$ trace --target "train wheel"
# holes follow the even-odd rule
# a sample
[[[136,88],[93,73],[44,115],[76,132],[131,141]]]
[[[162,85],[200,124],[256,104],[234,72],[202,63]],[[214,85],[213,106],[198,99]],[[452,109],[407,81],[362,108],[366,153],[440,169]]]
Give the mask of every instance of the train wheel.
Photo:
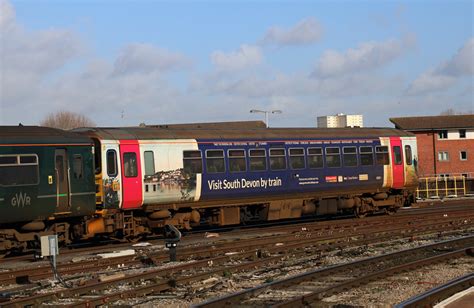
[[[360,207],[355,207],[354,212],[355,216],[358,218],[363,218],[367,216],[367,212],[362,212]]]
[[[385,208],[384,211],[387,215],[394,215],[397,211],[397,209],[395,208]]]

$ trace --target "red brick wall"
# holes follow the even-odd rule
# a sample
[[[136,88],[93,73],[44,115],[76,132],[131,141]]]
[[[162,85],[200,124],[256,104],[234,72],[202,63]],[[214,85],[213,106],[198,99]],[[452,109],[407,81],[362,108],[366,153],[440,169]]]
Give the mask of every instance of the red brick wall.
[[[418,166],[419,176],[426,176],[436,174],[449,174],[474,173],[474,139],[451,140],[447,139],[438,140],[438,136],[437,132],[434,132],[435,151],[433,149],[433,132],[414,132],[417,138],[418,154]],[[445,151],[449,153],[449,161],[438,161],[438,152]],[[467,151],[467,160],[463,161],[460,160],[460,151]],[[436,172],[435,169],[435,163],[436,165]]]

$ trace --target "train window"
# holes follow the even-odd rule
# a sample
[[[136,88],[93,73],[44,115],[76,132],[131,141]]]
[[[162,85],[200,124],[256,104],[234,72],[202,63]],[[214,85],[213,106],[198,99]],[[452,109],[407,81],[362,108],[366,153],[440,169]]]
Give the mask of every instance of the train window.
[[[357,166],[358,162],[357,161],[357,151],[356,147],[344,147],[343,150],[343,158],[344,162],[343,163],[345,167],[352,167]]]
[[[412,155],[411,146],[409,145],[405,145],[405,151],[406,165],[412,165],[412,159],[413,161]]]
[[[285,149],[271,149],[269,150],[270,162],[270,169],[273,170],[282,170],[286,169],[286,164]]]
[[[144,152],[145,170],[145,176],[151,176],[155,174],[154,155],[153,151],[146,151]]]
[[[246,163],[245,150],[228,150],[229,168],[230,172],[245,172],[246,170]]]
[[[83,162],[82,155],[75,154],[73,158],[73,175],[75,179],[82,179],[83,177]]]
[[[203,168],[202,167],[202,156],[201,151],[197,150],[198,151],[183,151],[183,167],[186,173],[196,174],[197,173],[202,173]]]
[[[108,176],[112,177],[117,176],[117,155],[115,150],[108,150],[106,154],[107,164],[107,172]]]
[[[266,153],[264,149],[251,149],[250,151],[249,149],[250,169],[252,171],[260,171],[265,170],[267,169],[266,162]]]
[[[307,157],[308,164],[309,168],[313,169],[317,168],[321,168],[324,166],[322,148],[308,148]]]
[[[359,148],[360,158],[360,162],[362,166],[372,166],[374,162],[373,155],[373,148],[370,146],[362,146]]]
[[[38,157],[34,154],[32,155],[10,155],[0,156],[0,186],[12,186],[35,185],[39,184]]]
[[[290,165],[291,169],[303,169],[305,168],[305,164],[304,149],[302,148],[292,148],[294,149],[289,149]]]
[[[10,155],[8,156],[0,156],[0,165],[17,165],[18,163],[18,159],[17,155]]]
[[[387,146],[377,146],[375,150],[376,154],[376,161],[377,165],[389,165],[390,163],[389,157],[388,148]]]
[[[25,164],[37,164],[37,156],[35,155],[20,155],[20,164],[24,165]]]
[[[325,149],[326,155],[326,166],[329,167],[341,167],[341,161],[340,152],[340,148],[334,147],[329,147]]]
[[[395,163],[396,165],[400,165],[402,164],[402,160],[401,147],[399,146],[394,146],[393,149],[394,153],[394,157]]]
[[[207,150],[206,153],[206,169],[208,173],[221,173],[225,172],[224,150]]]
[[[138,175],[137,160],[136,153],[132,152],[125,152],[123,155],[124,177],[137,177]]]

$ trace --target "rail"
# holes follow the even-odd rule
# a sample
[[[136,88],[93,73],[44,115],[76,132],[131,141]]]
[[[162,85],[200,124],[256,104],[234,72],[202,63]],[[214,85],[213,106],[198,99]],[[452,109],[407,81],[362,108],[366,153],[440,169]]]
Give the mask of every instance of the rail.
[[[441,285],[421,294],[404,301],[396,305],[395,308],[429,307],[457,293],[465,290],[473,286],[474,286],[474,272],[469,274],[450,281],[445,284]]]

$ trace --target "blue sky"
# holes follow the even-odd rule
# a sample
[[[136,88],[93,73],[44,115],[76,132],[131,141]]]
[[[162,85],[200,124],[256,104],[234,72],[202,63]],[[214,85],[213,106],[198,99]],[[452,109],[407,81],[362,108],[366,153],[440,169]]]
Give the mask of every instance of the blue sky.
[[[257,115],[249,114],[250,109],[280,109],[284,112],[271,118],[273,126],[315,126],[316,116],[339,113],[360,113],[364,115],[366,126],[391,126],[387,118],[398,116],[435,115],[450,107],[462,113],[474,111],[474,45],[473,22],[474,8],[471,1],[208,1],[1,1],[0,124],[37,124],[50,112],[68,110],[85,114],[100,126],[193,122],[246,120],[260,119]]]

